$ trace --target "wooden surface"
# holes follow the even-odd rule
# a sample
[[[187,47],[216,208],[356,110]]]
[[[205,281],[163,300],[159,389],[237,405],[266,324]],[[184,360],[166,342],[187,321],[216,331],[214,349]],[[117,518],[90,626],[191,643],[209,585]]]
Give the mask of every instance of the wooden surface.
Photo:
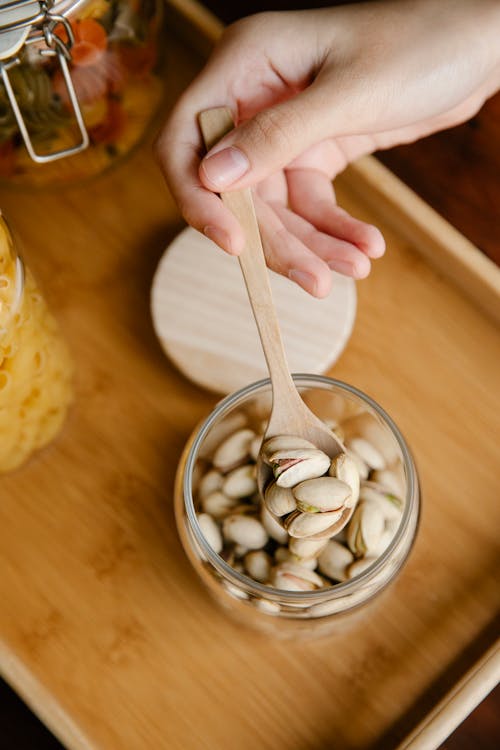
[[[1,480],[0,525],[0,666],[3,674],[69,748],[99,750],[273,748],[379,748],[389,750],[418,723],[492,640],[498,596],[495,568],[499,557],[497,456],[498,408],[498,329],[412,247],[382,222],[389,250],[368,280],[359,284],[359,313],[353,337],[333,374],[359,387],[379,401],[397,421],[414,452],[423,484],[424,510],[417,544],[398,582],[384,595],[383,604],[369,618],[328,640],[305,643],[277,642],[237,627],[211,603],[185,559],[173,525],[172,484],[177,460],[191,429],[216,401],[183,378],[163,357],[152,330],[148,308],[151,275],[166,244],[179,230],[179,219],[146,146],[119,169],[86,188],[30,195],[0,191],[0,205],[24,240],[26,260],[36,274],[72,348],[77,367],[77,401],[61,439],[22,470]],[[166,83],[173,99],[197,66],[195,56],[170,40],[171,77]],[[339,203],[368,221],[378,220],[343,180],[338,180]]]
[[[189,227],[177,236],[164,253],[154,277],[151,306],[155,330],[166,353],[185,375],[199,385],[225,395],[268,375],[265,361],[253,318],[249,314],[249,303],[239,264],[200,233]],[[325,299],[317,300],[279,274],[272,273],[270,279],[290,368],[294,372],[324,373],[336,360],[344,348],[351,334],[356,312],[356,288],[353,279],[335,274],[332,293]]]

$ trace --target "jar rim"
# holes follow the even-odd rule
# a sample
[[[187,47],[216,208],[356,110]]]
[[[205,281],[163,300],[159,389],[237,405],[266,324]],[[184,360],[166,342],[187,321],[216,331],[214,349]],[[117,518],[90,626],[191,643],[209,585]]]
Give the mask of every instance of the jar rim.
[[[299,592],[276,588],[259,582],[235,570],[208,544],[199,525],[194,505],[192,481],[193,471],[200,446],[214,422],[231,409],[237,402],[245,399],[263,389],[270,389],[271,381],[267,378],[256,381],[230,394],[220,401],[200,426],[187,455],[183,481],[184,506],[190,526],[203,553],[216,569],[221,571],[236,584],[242,586],[257,596],[264,596],[271,600],[278,600],[285,596],[291,601],[302,604],[309,602],[314,603],[344,596],[356,590],[360,584],[366,583],[377,576],[394,549],[399,545],[412,519],[418,483],[416,468],[410,450],[398,427],[386,411],[372,398],[355,387],[344,382],[327,376],[303,373],[293,373],[292,377],[298,388],[317,385],[332,386],[346,391],[363,401],[376,412],[390,429],[398,444],[402,454],[407,478],[407,489],[403,514],[396,533],[388,546],[370,567],[350,580],[320,589]],[[408,549],[395,572],[400,568],[409,553]]]

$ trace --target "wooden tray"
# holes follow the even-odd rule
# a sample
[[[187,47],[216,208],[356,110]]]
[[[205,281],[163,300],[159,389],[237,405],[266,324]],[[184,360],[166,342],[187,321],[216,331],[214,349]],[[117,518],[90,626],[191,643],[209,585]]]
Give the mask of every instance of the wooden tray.
[[[35,272],[71,346],[77,367],[77,399],[63,435],[47,450],[0,483],[0,667],[2,674],[70,750],[215,750],[292,750],[435,748],[498,679],[498,651],[489,651],[496,637],[498,537],[499,514],[496,451],[498,427],[498,329],[452,281],[457,279],[492,312],[497,271],[487,280],[476,270],[476,255],[455,232],[372,159],[350,170],[337,183],[340,204],[382,227],[390,249],[368,280],[358,284],[359,310],[353,338],[332,373],[368,392],[394,416],[415,452],[424,491],[424,509],[418,541],[405,570],[372,617],[329,639],[305,643],[275,641],[234,625],[209,599],[182,552],[173,523],[172,486],[178,457],[193,426],[213,408],[216,398],[185,380],[164,357],[153,333],[149,313],[149,287],[158,258],[182,224],[146,145],[125,164],[88,186],[43,193],[0,191],[0,206],[23,240],[26,260]],[[173,101],[202,62],[192,40],[207,47],[220,26],[196,5],[178,2],[170,14],[168,94]],[[430,251],[446,260],[438,272],[429,263]],[[464,249],[462,261],[452,262],[458,246]]]

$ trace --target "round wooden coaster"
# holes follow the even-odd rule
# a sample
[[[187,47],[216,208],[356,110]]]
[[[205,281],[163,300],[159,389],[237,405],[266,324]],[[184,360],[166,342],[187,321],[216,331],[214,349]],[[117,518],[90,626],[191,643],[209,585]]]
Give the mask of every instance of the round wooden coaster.
[[[156,333],[167,355],[188,378],[212,391],[225,394],[268,375],[255,324],[237,259],[228,255],[200,233],[189,227],[177,236],[167,249],[159,264],[152,284],[151,299],[152,316]],[[335,274],[332,292],[326,299],[317,300],[282,276],[271,272],[270,281],[291,372],[324,373],[336,360],[346,345],[354,324],[356,308],[356,290],[354,280]]]

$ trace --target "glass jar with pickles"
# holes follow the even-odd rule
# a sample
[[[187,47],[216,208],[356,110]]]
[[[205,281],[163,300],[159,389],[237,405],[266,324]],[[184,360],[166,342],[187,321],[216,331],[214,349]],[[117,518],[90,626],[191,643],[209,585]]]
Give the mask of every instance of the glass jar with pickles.
[[[159,107],[163,91],[161,40],[162,21],[161,0],[25,0],[0,0],[0,179],[21,185],[63,184],[98,174],[127,153],[141,140]]]
[[[4,220],[0,215],[0,474],[16,469],[35,451],[49,443],[61,429],[72,397],[72,364],[68,350],[59,333],[56,321],[50,312],[29,270],[24,268],[22,261],[15,250],[12,237]]]

